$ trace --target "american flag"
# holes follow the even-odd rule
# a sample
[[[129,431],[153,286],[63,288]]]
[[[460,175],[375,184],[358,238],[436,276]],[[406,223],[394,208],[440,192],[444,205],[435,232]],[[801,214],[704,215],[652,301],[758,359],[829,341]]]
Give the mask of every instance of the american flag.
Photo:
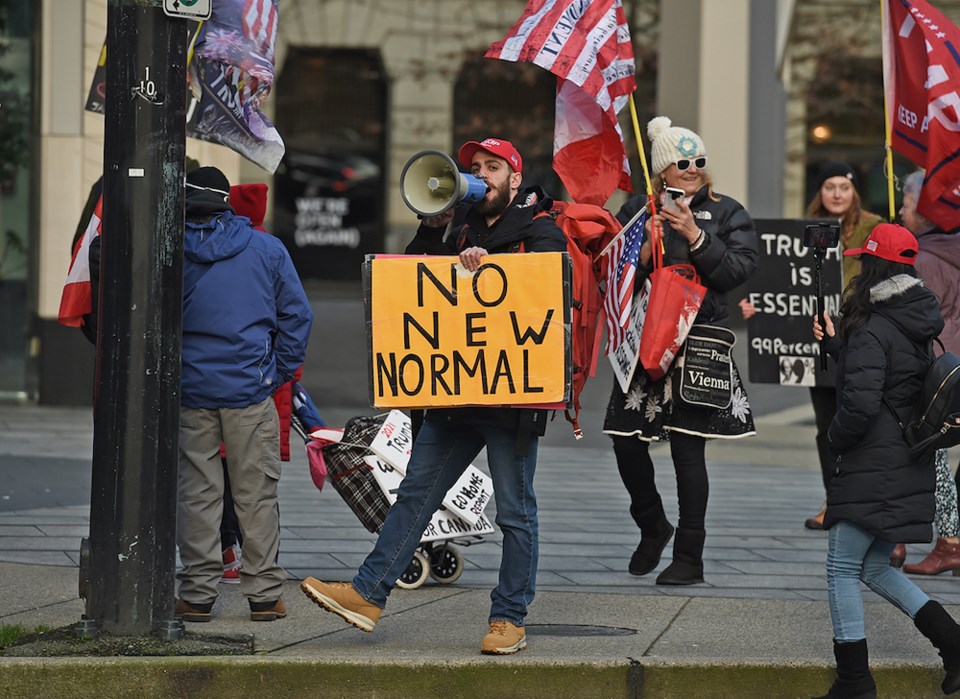
[[[484,56],[503,60],[532,62],[558,76],[554,144],[554,168],[575,201],[603,206],[615,188],[631,191],[630,172],[617,115],[636,88],[634,54],[626,17],[620,0],[529,0],[522,15],[503,40],[492,43]]]
[[[271,91],[274,80],[274,61],[278,24],[278,0],[219,0],[214,3],[211,19],[201,24],[195,43],[189,79],[194,102],[188,115],[187,132],[189,136],[227,146],[270,172],[275,172],[284,154],[284,143],[277,130],[261,110],[262,104]]]
[[[645,207],[629,222],[611,244],[606,253],[607,257],[606,292],[604,300],[608,339],[607,346],[607,353],[615,351],[624,340],[626,326],[632,309],[633,285],[639,261],[639,255],[646,219]]]

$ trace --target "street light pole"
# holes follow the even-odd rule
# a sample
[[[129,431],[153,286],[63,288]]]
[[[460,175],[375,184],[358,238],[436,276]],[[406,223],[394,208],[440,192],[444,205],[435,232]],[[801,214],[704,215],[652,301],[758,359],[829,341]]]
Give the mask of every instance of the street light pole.
[[[180,341],[182,321],[183,187],[185,151],[186,69],[189,22],[164,14],[161,0],[108,0],[104,158],[104,189],[90,533],[81,555],[81,592],[86,600],[86,612],[76,631],[81,635],[96,635],[100,630],[115,635],[143,635],[158,633],[173,640],[182,634],[182,623],[173,619],[180,382]]]

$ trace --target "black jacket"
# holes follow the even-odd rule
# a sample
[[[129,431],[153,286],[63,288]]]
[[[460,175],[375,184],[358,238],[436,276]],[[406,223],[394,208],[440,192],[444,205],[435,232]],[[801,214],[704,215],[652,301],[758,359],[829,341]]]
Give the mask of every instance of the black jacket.
[[[756,269],[758,262],[758,237],[753,221],[745,209],[731,197],[714,194],[716,201],[709,196],[705,185],[693,196],[690,205],[698,226],[706,235],[704,242],[695,252],[690,253],[688,241],[664,222],[664,265],[692,264],[696,269],[707,292],[695,322],[725,325],[730,320],[726,293],[745,282]],[[615,215],[622,225],[628,222],[646,202],[646,197],[634,196]],[[635,292],[640,290],[652,267],[652,261],[644,274],[638,274],[635,280]]]
[[[465,249],[476,246],[482,247],[492,254],[515,252],[522,248],[524,252],[566,252],[566,239],[551,217],[537,215],[553,206],[551,201],[539,187],[528,187],[520,190],[508,208],[492,226],[487,226],[486,219],[471,206],[467,213],[465,225],[451,230],[444,240],[442,228],[434,228],[421,224],[415,237],[406,248],[406,254],[456,254]],[[428,410],[425,419],[432,421],[491,424],[511,428],[522,428],[538,435],[544,435],[546,422],[546,410],[484,407],[434,409]]]
[[[903,275],[883,281],[871,290],[872,313],[864,326],[852,332],[837,349],[836,337],[826,347],[837,357],[837,412],[828,430],[828,438],[836,459],[836,469],[828,490],[825,529],[842,520],[852,522],[882,540],[898,543],[930,542],[934,512],[935,469],[932,462],[920,463],[912,461],[897,418],[883,399],[884,395],[903,420],[914,411],[920,388],[929,366],[929,343],[944,328],[937,298],[914,277]]]
[[[486,219],[471,206],[467,212],[464,225],[451,230],[450,234],[443,238],[444,228],[434,228],[421,224],[415,237],[406,248],[406,254],[457,254],[467,248],[477,246],[482,247],[492,254],[514,252],[522,241],[524,251],[531,252],[566,251],[566,243],[562,233],[550,217],[537,215],[552,207],[552,200],[544,194],[541,188],[535,186],[521,189],[502,216],[491,227],[487,226]]]

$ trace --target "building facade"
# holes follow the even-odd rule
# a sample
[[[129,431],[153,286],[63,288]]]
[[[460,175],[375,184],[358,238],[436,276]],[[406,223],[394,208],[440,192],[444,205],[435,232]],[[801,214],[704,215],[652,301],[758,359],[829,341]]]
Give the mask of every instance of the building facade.
[[[496,134],[514,141],[525,156],[525,177],[562,196],[559,182],[551,169],[555,79],[537,67],[482,59],[486,46],[503,36],[525,7],[524,0],[282,0],[274,88],[265,108],[286,142],[286,156],[274,176],[223,147],[188,139],[188,156],[223,169],[232,182],[267,182],[272,190],[266,226],[286,243],[304,280],[351,281],[359,277],[359,262],[367,252],[401,251],[418,223],[403,204],[397,181],[410,156],[427,148],[452,153],[462,141]],[[634,41],[638,74],[637,104],[642,128],[650,117],[662,113],[704,137],[717,189],[741,201],[757,217],[798,216],[806,203],[808,169],[814,160],[857,153],[865,169],[882,161],[882,142],[873,146],[839,141],[857,134],[848,125],[870,110],[859,93],[849,113],[817,102],[831,78],[822,72],[839,53],[873,81],[880,47],[879,9],[875,1],[763,0],[623,0]],[[90,189],[102,172],[104,117],[84,109],[106,34],[107,0],[0,0],[0,68],[1,128],[18,128],[22,138],[0,152],[0,307],[6,332],[0,345],[0,398],[89,405],[93,379],[93,349],[76,329],[59,326],[56,319],[71,248]],[[643,189],[633,127],[626,109],[622,120],[636,188]],[[835,112],[841,117],[834,141],[811,138],[810,122],[827,122]],[[825,42],[823,27],[840,27],[835,41]],[[956,22],[960,1],[942,1]],[[618,192],[607,204],[614,211],[626,197]],[[17,108],[12,121],[7,105]]]

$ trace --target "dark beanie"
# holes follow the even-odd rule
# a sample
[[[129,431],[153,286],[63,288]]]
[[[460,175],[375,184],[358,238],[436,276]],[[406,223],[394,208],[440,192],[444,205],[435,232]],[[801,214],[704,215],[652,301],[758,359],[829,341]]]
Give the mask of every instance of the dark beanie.
[[[838,176],[845,177],[851,181],[855,189],[859,192],[859,182],[855,171],[849,164],[838,161],[827,161],[822,164],[818,170],[817,187],[818,191],[827,179]]]
[[[188,218],[212,214],[232,209],[228,202],[230,190],[230,185],[228,179],[218,168],[208,166],[194,169],[187,173],[185,197],[186,213]]]

